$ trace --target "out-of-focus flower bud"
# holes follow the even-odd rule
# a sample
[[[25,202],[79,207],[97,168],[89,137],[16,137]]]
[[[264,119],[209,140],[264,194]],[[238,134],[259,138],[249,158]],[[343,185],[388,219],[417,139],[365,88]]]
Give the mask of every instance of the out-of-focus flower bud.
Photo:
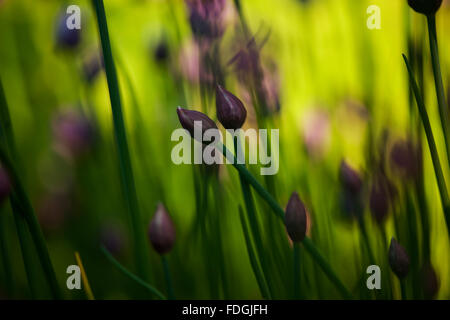
[[[439,290],[440,285],[438,277],[434,268],[430,262],[424,264],[421,271],[422,285],[423,291],[426,299],[431,299],[435,297]]]
[[[88,152],[95,142],[95,131],[92,122],[85,116],[73,110],[67,110],[56,115],[53,122],[53,131],[56,149],[66,156],[71,157],[78,157]]]
[[[391,205],[396,193],[395,187],[384,174],[380,173],[375,176],[371,187],[370,194],[370,207],[372,215],[376,222],[380,225],[384,222],[389,212]]]
[[[172,248],[174,244],[176,236],[175,233],[175,228],[169,214],[165,208],[162,204],[158,204],[156,212],[150,223],[148,232],[150,241],[152,245],[156,252],[162,255],[169,252]]]
[[[307,112],[302,118],[302,134],[304,143],[307,151],[310,156],[314,158],[320,158],[324,153],[328,144],[330,136],[330,123],[328,113],[322,110],[313,109]]]
[[[197,125],[201,126],[201,130],[202,138],[205,131],[209,129],[214,129],[218,130],[217,126],[216,126],[215,122],[206,115],[200,112],[193,110],[184,109],[178,106],[177,112],[181,126],[189,132],[192,138],[196,138],[194,134],[194,129]],[[199,141],[202,142],[204,141]]]
[[[389,261],[392,271],[396,274],[399,279],[405,278],[409,271],[410,261],[409,257],[404,247],[402,246],[392,237],[389,249]]]
[[[285,223],[286,229],[290,237],[293,242],[301,242],[304,238],[306,233],[307,227],[307,218],[306,209],[297,192],[293,192],[289,200],[286,208],[285,219]]]
[[[86,57],[83,62],[83,74],[85,78],[88,83],[92,83],[100,72],[104,67],[103,62],[103,57],[97,53],[93,53]]]
[[[432,15],[436,13],[439,9],[442,3],[442,0],[408,0],[408,2],[409,6],[417,12],[426,15]]]
[[[114,224],[106,224],[108,225],[103,225],[100,231],[100,239],[101,243],[112,255],[116,256],[120,255],[123,251],[124,247],[124,242],[125,237],[121,229]]]
[[[218,84],[216,87],[216,108],[217,116],[222,125],[227,129],[233,129],[235,130],[241,128],[245,121],[246,120],[247,112],[242,102],[234,95]]]
[[[342,160],[341,163],[339,173],[340,180],[346,190],[354,194],[357,194],[361,192],[362,188],[362,180],[359,173],[355,170],[349,166],[345,160]]]
[[[75,29],[69,29],[67,26],[67,19],[69,16],[64,13],[58,17],[56,29],[56,46],[61,49],[74,49],[80,44],[81,40],[81,29],[73,28]]]
[[[0,204],[2,204],[9,196],[12,190],[11,181],[7,172],[1,165],[0,167]]]
[[[402,176],[407,179],[415,179],[419,178],[421,170],[422,160],[421,150],[415,146],[410,140],[400,140],[395,142],[391,150],[390,156],[392,168],[396,171]]]
[[[225,29],[224,21],[223,21],[226,4],[226,0],[186,0],[189,11],[189,20],[194,37],[212,39],[220,37],[223,33]]]

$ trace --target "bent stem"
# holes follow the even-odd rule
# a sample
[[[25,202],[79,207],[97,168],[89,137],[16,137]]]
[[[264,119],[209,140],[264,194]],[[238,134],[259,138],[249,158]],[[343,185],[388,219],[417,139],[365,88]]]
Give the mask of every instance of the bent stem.
[[[435,86],[438,103],[441,124],[445,141],[447,155],[447,159],[450,165],[450,150],[449,133],[448,118],[449,114],[448,113],[443,84],[441,71],[436,28],[436,19],[434,14],[432,15],[428,15],[427,17],[429,40],[431,56],[433,73],[435,81]]]
[[[167,298],[158,290],[154,287],[147,283],[143,280],[137,276],[132,273],[126,268],[117,261],[106,248],[102,246],[100,249],[107,259],[114,265],[124,274],[128,277],[133,280],[140,285],[148,290],[153,294],[163,300],[167,300]]]
[[[247,169],[244,165],[237,163],[237,160],[231,152],[226,147],[221,141],[216,142],[216,147],[241,174],[242,176],[257,192],[269,205],[277,216],[284,222],[284,211],[278,203]],[[329,278],[336,286],[343,296],[348,299],[353,297],[347,288],[343,284],[330,265],[309,238],[306,236],[303,241],[303,244],[307,250]]]
[[[127,140],[124,122],[117,76],[112,54],[103,0],[92,0],[93,5],[96,13],[101,42],[105,68],[109,92],[117,147],[121,177],[121,184],[126,203],[127,209],[131,217],[132,228],[134,239],[134,252],[136,267],[139,275],[148,281],[148,275],[149,265],[146,252],[146,243],[140,217],[136,191]]]
[[[170,272],[169,265],[167,259],[168,258],[164,255],[162,255],[161,258],[162,263],[163,267],[166,284],[167,288],[168,298],[170,300],[174,300],[175,298],[172,281]]]
[[[416,82],[414,78],[412,70],[407,58],[403,53],[403,57],[408,71],[410,81],[416,100],[420,115],[426,135],[427,140],[432,160],[437,182],[442,205],[447,228],[447,232],[448,232],[450,236],[450,203],[447,189],[443,173],[438,154],[437,149],[432,130],[426,109],[423,100]]]

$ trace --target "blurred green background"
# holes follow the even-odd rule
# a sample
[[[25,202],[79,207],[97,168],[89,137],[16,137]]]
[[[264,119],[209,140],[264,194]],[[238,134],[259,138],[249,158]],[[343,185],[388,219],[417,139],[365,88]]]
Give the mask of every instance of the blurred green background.
[[[408,52],[408,41],[428,49],[425,18],[413,12],[404,1],[366,0],[243,0],[243,12],[258,42],[262,42],[265,34],[270,34],[261,51],[262,65],[277,68],[276,81],[280,110],[272,115],[271,126],[280,129],[280,170],[273,178],[278,202],[284,207],[292,191],[297,190],[308,208],[311,220],[309,234],[346,285],[360,298],[376,298],[364,287],[368,262],[365,256],[358,224],[342,217],[339,196],[339,165],[344,158],[367,177],[371,175],[368,161],[367,140],[378,146],[385,133],[390,132],[385,146],[389,150],[397,139],[407,139],[418,120],[415,104],[410,107],[406,69],[400,54]],[[102,69],[89,81],[86,76],[89,62],[95,65],[100,46],[95,14],[89,1],[2,0],[0,4],[0,73],[9,107],[21,162],[17,164],[43,229],[58,279],[66,298],[85,299],[85,292],[65,289],[67,265],[76,264],[74,252],[79,251],[95,297],[101,299],[124,299],[142,297],[142,291],[115,268],[99,251],[101,241],[112,241],[119,261],[134,271],[129,218],[124,208],[106,77]],[[147,227],[159,201],[163,202],[175,223],[177,235],[175,246],[168,256],[177,298],[225,298],[244,299],[261,297],[248,257],[237,208],[243,202],[237,174],[231,166],[221,166],[217,182],[209,189],[207,210],[202,214],[219,218],[210,221],[205,232],[194,228],[199,213],[193,168],[188,165],[173,165],[170,156],[174,143],[169,139],[173,130],[180,127],[175,110],[178,105],[202,111],[199,86],[189,71],[193,42],[185,2],[180,0],[106,0],[105,5],[114,58],[117,68],[143,229]],[[431,261],[439,277],[440,289],[435,298],[450,299],[450,246],[435,178],[426,140],[422,137],[427,214],[430,220]],[[255,194],[275,298],[289,298],[292,285],[292,260],[289,242],[283,226],[273,219],[262,200]],[[382,243],[397,235],[393,215],[405,217],[407,183],[388,170],[399,191],[399,197],[384,226],[385,240],[366,205],[364,217],[371,244],[384,281],[390,281],[396,298],[401,288],[387,265],[387,253]],[[29,298],[26,278],[11,211],[6,201],[3,207],[14,287],[13,293],[6,293],[3,267],[0,263],[0,290],[5,297]],[[240,25],[232,2],[228,2],[226,30],[220,42],[220,50],[229,89],[245,101],[245,89],[227,64],[242,43]],[[92,141],[80,155],[68,154],[58,138],[60,115],[77,118],[81,113],[93,127]],[[301,281],[305,299],[338,298],[339,294],[307,254],[301,251]],[[445,148],[439,122],[429,51],[424,49],[424,90],[428,109],[447,182],[450,172],[444,156]],[[81,7],[81,41],[77,47],[61,49],[55,41],[58,20],[71,3]],[[445,32],[450,26],[450,6],[447,1],[436,16],[444,84],[450,79],[450,43]],[[152,285],[165,291],[163,272],[157,255],[149,246]],[[366,25],[368,5],[378,5],[381,11],[381,30],[369,30]],[[208,114],[215,120],[214,98],[207,98]],[[256,127],[253,111],[244,127]],[[42,276],[42,298],[48,297]],[[410,278],[407,285],[413,290],[415,280]],[[36,257],[36,269],[42,271]],[[226,273],[226,280],[217,278]]]

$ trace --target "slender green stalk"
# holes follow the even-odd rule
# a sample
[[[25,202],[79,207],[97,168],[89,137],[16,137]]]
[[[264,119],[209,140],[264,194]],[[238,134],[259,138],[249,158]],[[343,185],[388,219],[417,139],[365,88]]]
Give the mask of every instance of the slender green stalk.
[[[2,84],[0,79],[0,132],[1,136],[0,157],[2,164],[8,172],[13,185],[13,190],[10,197],[11,205],[15,219],[26,270],[32,295],[35,296],[37,291],[33,286],[35,276],[34,269],[30,258],[31,250],[26,240],[26,228],[23,219],[27,222],[29,231],[35,246],[48,283],[54,298],[60,299],[61,295],[54,270],[46,245],[45,240],[30,201],[24,189],[14,166],[9,158],[9,154],[14,157],[15,162],[19,162],[16,153],[9,111]]]
[[[101,249],[102,252],[109,261],[117,267],[120,271],[133,280],[148,290],[156,296],[163,300],[167,300],[167,298],[158,290],[137,276],[132,273],[122,265],[109,253],[107,249],[102,246]]]
[[[441,124],[445,141],[447,155],[447,159],[450,165],[450,143],[449,118],[445,96],[440,64],[437,35],[436,28],[436,21],[434,13],[433,15],[428,15],[427,17],[429,40],[433,72],[435,81],[435,85],[438,103]]]
[[[175,298],[172,280],[170,272],[169,265],[167,258],[164,254],[163,256],[162,254],[161,259],[163,267],[165,280],[167,288],[168,298],[168,300],[174,300]]]
[[[7,218],[6,214],[7,214],[6,210],[2,209],[0,211],[0,254],[3,262],[4,268],[5,286],[7,293],[11,298],[13,294],[13,281],[12,283],[13,278],[12,274],[11,263],[9,252],[8,234],[8,227],[6,226]]]
[[[217,148],[233,165],[242,175],[242,176],[270,206],[276,215],[284,221],[284,211],[276,201],[264,188],[248,170],[245,166],[237,163],[237,160],[231,152],[221,142],[217,142]],[[351,298],[351,295],[347,288],[343,285],[339,278],[325,259],[309,238],[305,237],[303,244],[314,259],[324,271],[325,273],[336,286],[345,298]]]
[[[407,300],[406,286],[405,279],[399,279],[401,291],[401,300]]]
[[[305,248],[312,256],[328,277],[335,285],[339,291],[340,291],[344,298],[351,299],[352,295],[342,282],[322,255],[317,249],[312,242],[310,238],[305,237],[302,243]]]
[[[251,240],[248,226],[246,221],[241,207],[239,207],[239,213],[242,227],[246,244],[248,254],[252,268],[254,274],[258,284],[261,294],[264,299],[271,299],[271,297],[268,289],[263,275],[257,260],[256,256]]]
[[[293,269],[294,277],[294,299],[296,299],[300,298],[300,265],[301,267],[300,260],[300,246],[298,243],[294,243],[293,250],[293,261],[294,259],[293,265],[294,271]]]
[[[135,185],[133,173],[127,140],[121,102],[119,87],[116,70],[113,59],[108,31],[108,29],[103,0],[92,0],[96,13],[101,42],[102,47],[106,74],[110,97],[113,119],[115,136],[117,145],[119,162],[121,177],[121,184],[128,212],[131,217],[132,228],[134,239],[134,252],[136,267],[139,275],[148,281],[149,265],[146,246],[145,235],[142,225],[139,210]]]
[[[11,206],[13,209],[13,214],[16,226],[17,232],[18,237],[23,259],[25,271],[26,274],[31,297],[33,299],[39,299],[37,283],[38,276],[36,268],[33,262],[29,236],[27,228],[25,219],[21,215],[17,209],[18,207],[15,199],[11,197]]]
[[[447,228],[447,232],[450,234],[450,202],[446,185],[442,169],[440,162],[438,153],[431,126],[425,106],[421,95],[418,87],[415,80],[409,63],[407,58],[404,54],[403,56],[406,66],[408,70],[410,82],[414,92],[419,111],[420,116],[424,127],[432,160],[437,182]]]
[[[240,173],[239,175],[244,201],[249,219],[250,226],[253,236],[254,242],[255,240],[256,249],[262,269],[265,278],[270,292],[272,297],[274,296],[273,287],[269,274],[268,265],[262,239],[259,223],[257,217],[257,213],[252,195],[250,186]],[[238,138],[239,137],[235,136],[234,141],[235,155],[239,154],[238,153]]]
[[[14,187],[11,197],[11,199],[15,199],[16,205],[12,206],[18,209],[14,214],[23,214],[26,221],[39,257],[46,277],[54,298],[60,299],[61,295],[54,270],[45,242],[43,234],[29,199],[25,191],[14,167],[11,161],[3,148],[0,148],[0,160],[8,172],[13,183]]]

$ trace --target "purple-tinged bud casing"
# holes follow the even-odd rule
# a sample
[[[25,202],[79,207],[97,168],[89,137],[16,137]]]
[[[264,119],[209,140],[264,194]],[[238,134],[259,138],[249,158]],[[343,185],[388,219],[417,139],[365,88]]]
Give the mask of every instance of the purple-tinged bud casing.
[[[417,12],[426,15],[432,15],[436,13],[439,9],[441,6],[443,1],[441,0],[408,0],[408,3],[411,8]]]
[[[409,271],[410,261],[409,257],[404,247],[402,246],[392,237],[389,249],[389,261],[392,271],[396,274],[398,278],[402,279],[407,275]]]
[[[195,138],[194,131],[195,133],[194,127],[195,129],[195,122],[197,121],[201,122],[201,133],[203,137],[204,132],[210,129],[214,129],[218,130],[217,126],[214,121],[204,114],[200,112],[193,110],[189,110],[178,107],[177,112],[180,123],[184,129],[185,129],[190,133],[191,137]],[[202,142],[204,141],[199,141]]]
[[[218,84],[216,87],[216,110],[218,119],[225,129],[233,129],[235,130],[241,128],[245,121],[246,120],[247,112],[241,100]]]
[[[286,208],[285,217],[285,223],[286,229],[290,237],[293,242],[301,242],[304,238],[306,234],[307,226],[307,220],[306,209],[297,192],[294,192],[291,196],[289,200]]]
[[[359,173],[348,165],[344,159],[341,163],[340,167],[339,176],[344,188],[354,194],[358,194],[361,191],[362,187],[362,181],[360,176]]]
[[[156,252],[162,255],[168,253],[172,248],[174,244],[176,236],[175,229],[173,222],[170,217],[168,212],[162,204],[158,204],[157,210],[150,223],[148,231],[149,238],[152,245]]]

